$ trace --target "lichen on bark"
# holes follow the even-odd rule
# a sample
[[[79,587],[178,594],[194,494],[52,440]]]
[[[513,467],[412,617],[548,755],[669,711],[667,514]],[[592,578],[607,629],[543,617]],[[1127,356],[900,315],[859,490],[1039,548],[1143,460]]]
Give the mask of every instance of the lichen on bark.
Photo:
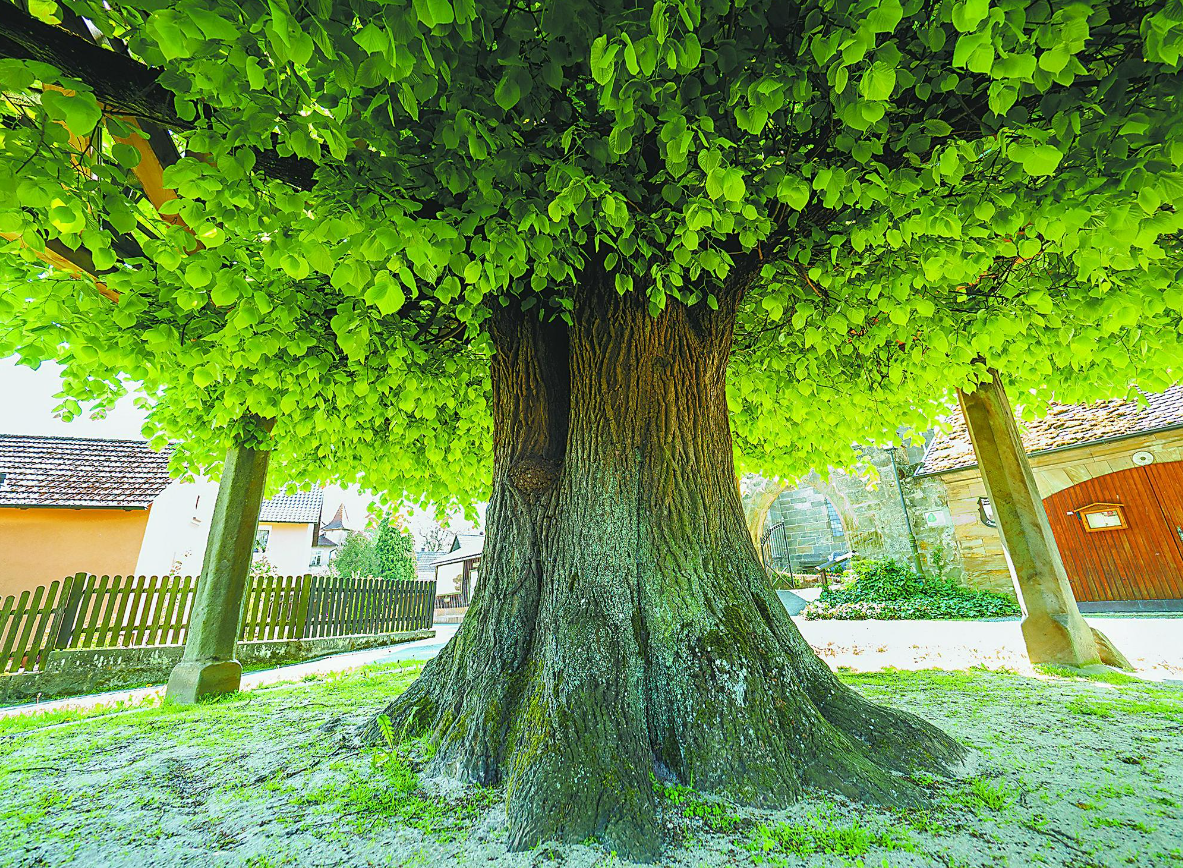
[[[398,730],[434,740],[433,771],[505,787],[512,849],[523,849],[548,839],[579,841],[594,836],[626,857],[653,859],[661,846],[651,774],[753,805],[783,807],[811,786],[884,805],[912,805],[920,796],[904,775],[917,770],[942,773],[964,756],[962,746],[912,715],[875,706],[841,684],[805,642],[772,591],[748,534],[736,484],[725,394],[725,375],[739,290],[720,300],[719,310],[671,303],[655,318],[631,296],[620,297],[589,279],[569,327],[500,311],[493,319],[494,476],[479,587],[459,632],[408,691],[384,709]]]

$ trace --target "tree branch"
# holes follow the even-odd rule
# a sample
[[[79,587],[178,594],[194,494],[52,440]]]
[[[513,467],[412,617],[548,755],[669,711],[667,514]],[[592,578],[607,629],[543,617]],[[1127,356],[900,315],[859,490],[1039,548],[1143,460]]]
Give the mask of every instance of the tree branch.
[[[196,125],[179,117],[174,106],[174,94],[158,83],[159,72],[129,57],[90,42],[63,28],[43,23],[9,2],[0,2],[0,57],[47,63],[88,86],[105,109],[111,113],[149,122],[175,130],[193,130]],[[302,190],[312,189],[317,163],[304,158],[279,156],[276,152],[256,149],[256,169],[267,176]],[[207,106],[198,112],[208,121],[213,121],[213,113]]]

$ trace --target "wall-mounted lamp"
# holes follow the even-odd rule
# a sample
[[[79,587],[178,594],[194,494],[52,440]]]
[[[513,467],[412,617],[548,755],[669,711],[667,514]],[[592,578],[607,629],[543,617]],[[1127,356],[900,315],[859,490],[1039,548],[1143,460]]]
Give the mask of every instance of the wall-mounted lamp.
[[[987,497],[979,497],[977,501],[980,521],[985,525],[992,528],[996,527],[997,524],[992,505]]]

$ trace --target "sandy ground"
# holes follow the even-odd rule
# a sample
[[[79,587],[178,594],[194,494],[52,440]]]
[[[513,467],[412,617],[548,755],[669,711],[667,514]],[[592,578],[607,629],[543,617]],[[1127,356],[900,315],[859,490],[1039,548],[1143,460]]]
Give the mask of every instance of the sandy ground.
[[[192,708],[153,707],[56,724],[51,716],[0,720],[0,783],[7,794],[0,812],[0,867],[43,866],[274,868],[278,866],[479,866],[588,868],[624,864],[594,842],[507,854],[503,793],[414,783],[389,758],[360,746],[356,731],[414,677],[414,665],[394,663],[327,677],[306,673],[300,683],[259,688],[224,702]],[[893,671],[842,676],[876,701],[917,712],[975,750],[973,764],[956,779],[918,779],[930,796],[928,809],[899,814],[813,794],[783,812],[751,811],[687,792],[666,793],[662,801],[668,842],[658,865],[685,868],[732,866],[850,866],[854,868],[957,868],[1042,865],[1070,868],[1183,865],[1183,689],[1122,678],[1101,681],[976,670],[962,673]]]
[[[413,677],[415,662],[433,656],[456,629],[442,624],[436,639],[338,656],[244,676],[245,695],[192,710],[160,707],[157,687],[0,710],[0,783],[8,794],[0,810],[0,868],[68,865],[269,868],[281,866],[567,866],[585,868],[625,864],[593,842],[508,855],[502,793],[420,784],[410,792],[381,756],[360,746],[356,731]],[[810,643],[844,678],[875,700],[919,713],[975,750],[972,768],[953,780],[922,781],[932,797],[929,810],[908,815],[876,810],[815,794],[782,812],[758,812],[684,792],[663,799],[668,845],[658,865],[685,868],[810,865],[867,868],[1014,866],[1183,866],[1183,618],[1089,617],[1139,667],[1139,679],[1090,680],[1037,673],[1025,659],[1018,622],[796,622]],[[77,720],[73,716],[109,710],[117,713]]]

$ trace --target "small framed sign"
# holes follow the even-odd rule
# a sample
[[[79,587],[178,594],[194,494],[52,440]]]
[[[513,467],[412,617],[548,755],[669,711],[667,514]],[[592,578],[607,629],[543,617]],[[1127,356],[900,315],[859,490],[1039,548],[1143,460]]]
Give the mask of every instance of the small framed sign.
[[[1123,505],[1116,503],[1093,503],[1076,510],[1082,521],[1086,532],[1094,532],[1114,530],[1127,528],[1128,524]]]

